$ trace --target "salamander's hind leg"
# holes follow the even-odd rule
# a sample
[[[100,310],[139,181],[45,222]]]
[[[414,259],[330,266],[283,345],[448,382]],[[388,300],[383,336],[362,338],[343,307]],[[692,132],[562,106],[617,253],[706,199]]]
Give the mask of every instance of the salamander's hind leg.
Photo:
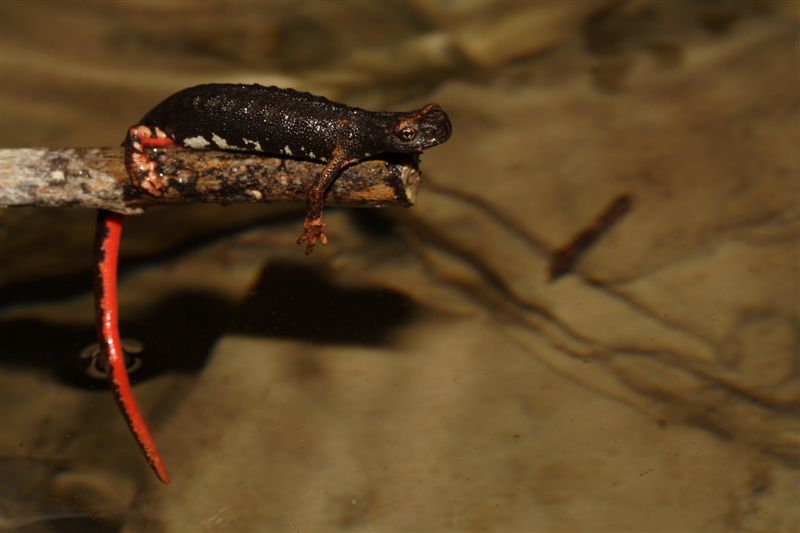
[[[158,172],[156,163],[148,158],[145,151],[146,147],[162,147],[171,145],[175,142],[159,128],[152,128],[142,125],[130,127],[128,135],[123,144],[125,148],[125,162],[128,173],[134,186],[143,189],[153,196],[158,197],[162,196],[166,184]]]
[[[308,188],[306,196],[306,213],[303,231],[296,244],[306,244],[305,255],[311,254],[318,239],[321,244],[326,245],[328,241],[325,231],[326,226],[322,218],[324,199],[325,193],[335,179],[344,168],[356,161],[352,159],[349,160],[343,150],[337,149],[328,163],[312,185]]]

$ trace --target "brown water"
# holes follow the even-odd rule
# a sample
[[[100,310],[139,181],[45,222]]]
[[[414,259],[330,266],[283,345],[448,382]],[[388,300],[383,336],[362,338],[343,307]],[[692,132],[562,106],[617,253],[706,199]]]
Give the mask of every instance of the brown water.
[[[303,206],[200,206],[153,209],[126,222],[120,285],[122,334],[139,347],[136,391],[174,481],[165,487],[153,477],[128,433],[109,392],[81,356],[94,342],[90,266],[94,213],[77,210],[0,209],[0,531],[797,531],[798,527],[798,297],[798,190],[800,183],[798,13],[796,2],[658,2],[434,3],[0,2],[0,146],[117,146],[127,128],[167,94],[203,82],[253,82],[298,88],[369,109],[410,109],[434,100],[451,114],[453,138],[422,156],[425,187],[413,209],[329,210],[330,244],[307,258],[296,245]],[[580,233],[621,193],[633,197],[632,208],[579,259],[571,273],[552,283],[547,277],[551,253]]]

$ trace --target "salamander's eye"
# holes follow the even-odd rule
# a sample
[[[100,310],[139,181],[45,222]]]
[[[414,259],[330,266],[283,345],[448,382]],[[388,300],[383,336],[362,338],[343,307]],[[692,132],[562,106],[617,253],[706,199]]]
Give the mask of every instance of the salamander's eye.
[[[405,127],[398,132],[399,136],[403,141],[410,142],[415,138],[417,134],[417,129],[410,127]]]

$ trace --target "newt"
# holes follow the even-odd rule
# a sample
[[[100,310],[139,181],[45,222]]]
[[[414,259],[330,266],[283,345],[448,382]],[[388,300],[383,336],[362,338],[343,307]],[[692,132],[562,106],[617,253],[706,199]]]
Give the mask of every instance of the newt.
[[[146,148],[178,145],[198,149],[243,151],[322,162],[326,165],[306,192],[306,210],[303,229],[297,243],[306,245],[305,254],[311,253],[316,243],[327,244],[323,211],[325,192],[344,169],[360,161],[385,154],[415,154],[446,141],[451,135],[451,122],[440,106],[432,103],[411,112],[375,112],[345,105],[306,92],[251,84],[203,84],[179,91],[157,105],[129,130],[124,141],[125,163],[131,186],[155,197],[163,196],[171,187],[170,178],[163,175],[146,153]],[[169,483],[169,476],[150,432],[135,402],[128,378],[119,335],[116,284],[118,254],[124,216],[101,209],[97,220],[95,275],[95,301],[98,336],[103,356],[107,362],[107,377],[116,400],[130,429],[154,472],[162,482]]]
[[[373,112],[333,102],[325,98],[305,92],[258,85],[234,84],[204,84],[183,90],[169,97],[146,114],[137,126],[131,127],[125,143],[127,168],[133,185],[155,196],[161,196],[169,186],[143,152],[143,147],[176,144],[198,149],[240,150],[323,162],[327,164],[306,193],[306,214],[303,231],[297,244],[306,244],[306,254],[310,253],[318,239],[324,245],[327,241],[322,216],[324,193],[344,168],[364,159],[388,153],[419,153],[448,139],[451,133],[451,125],[447,115],[437,104],[429,104],[418,110],[409,112]]]

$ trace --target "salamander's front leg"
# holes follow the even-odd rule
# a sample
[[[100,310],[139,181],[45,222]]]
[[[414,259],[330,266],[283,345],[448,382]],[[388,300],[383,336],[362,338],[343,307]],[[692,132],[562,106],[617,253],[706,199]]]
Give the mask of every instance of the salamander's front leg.
[[[357,160],[347,158],[343,150],[337,149],[328,163],[312,185],[308,188],[306,196],[306,213],[303,231],[296,244],[306,244],[305,255],[311,254],[318,239],[325,246],[328,241],[325,231],[325,224],[322,218],[324,199],[325,193],[335,179],[343,169]]]
[[[118,329],[118,313],[116,284],[118,253],[122,229],[123,215],[103,210],[98,213],[95,250],[96,254],[95,270],[95,296],[97,328],[101,351],[106,361],[107,376],[115,398],[130,429],[142,450],[149,464],[162,482],[169,483],[169,477],[162,460],[156,449],[153,439],[140,413],[133,396],[125,367],[125,362]]]
[[[123,144],[125,148],[125,162],[128,173],[134,186],[143,189],[153,196],[158,197],[162,196],[166,184],[157,170],[156,163],[148,158],[144,150],[148,147],[162,147],[171,145],[175,142],[159,128],[151,128],[142,124],[129,129],[128,136]]]

